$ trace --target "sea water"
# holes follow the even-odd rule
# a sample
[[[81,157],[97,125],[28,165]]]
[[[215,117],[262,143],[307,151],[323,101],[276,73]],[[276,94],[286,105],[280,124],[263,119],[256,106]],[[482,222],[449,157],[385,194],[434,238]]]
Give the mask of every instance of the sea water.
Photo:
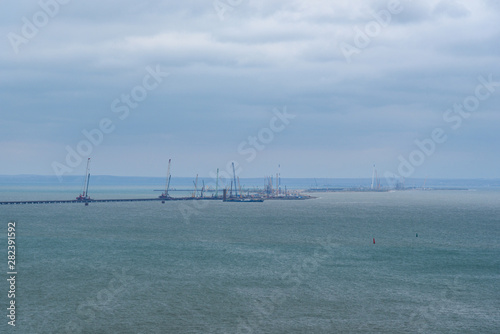
[[[16,328],[7,325],[8,285],[5,278],[0,286],[2,321],[0,332],[27,333],[383,333],[500,333],[500,190],[479,190],[474,191],[406,191],[371,193],[318,193],[316,199],[300,201],[266,201],[262,203],[225,203],[217,201],[132,202],[79,204],[11,205],[0,207],[2,247],[7,254],[7,223],[16,221]],[[16,188],[3,188],[2,199],[68,199],[75,194],[58,194],[51,188],[38,187],[36,192],[27,193]],[[117,189],[101,188],[95,197],[152,197],[151,191],[143,188]],[[7,259],[5,255],[2,275],[7,278]]]

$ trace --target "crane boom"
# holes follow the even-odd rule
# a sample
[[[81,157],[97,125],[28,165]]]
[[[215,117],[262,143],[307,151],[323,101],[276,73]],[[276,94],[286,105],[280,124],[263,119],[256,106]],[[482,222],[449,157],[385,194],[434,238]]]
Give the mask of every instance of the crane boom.
[[[88,198],[88,190],[90,178],[90,173],[88,173],[86,185],[86,189],[84,195],[84,196]]]
[[[219,181],[219,170],[217,167],[217,172],[216,187],[215,196],[217,199],[218,195]]]
[[[85,205],[89,205],[88,204],[87,200],[91,200],[90,199],[88,195],[89,182],[90,178],[90,170],[89,165],[90,167],[90,162],[91,158],[88,158],[87,162],[86,171],[82,192],[76,199],[79,201],[85,201]]]
[[[280,191],[281,179],[280,181],[281,175],[281,168],[279,163],[278,167],[277,184],[278,192],[278,196],[280,195]]]
[[[236,178],[235,171],[234,162],[232,162],[233,176],[235,188],[235,196],[238,197]]]
[[[84,188],[82,192],[83,197],[87,197],[88,193],[88,187],[90,175],[89,172],[89,166],[91,158],[88,158],[87,163],[86,170],[86,174],[85,179]]]
[[[196,179],[194,183],[195,187],[195,190],[193,196],[194,197],[196,198],[197,197],[197,193],[198,177],[198,173],[196,176]]]
[[[168,197],[168,192],[170,181],[170,173],[171,163],[171,159],[169,159],[168,164],[167,175],[166,179],[165,192],[165,197]]]

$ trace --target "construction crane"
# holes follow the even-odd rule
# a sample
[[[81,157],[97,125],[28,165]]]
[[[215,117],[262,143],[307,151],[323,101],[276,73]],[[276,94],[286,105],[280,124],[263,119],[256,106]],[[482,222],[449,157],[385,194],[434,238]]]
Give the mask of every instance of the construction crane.
[[[90,176],[90,169],[89,167],[91,158],[88,158],[87,162],[86,171],[83,189],[82,192],[82,194],[76,198],[76,199],[80,201],[89,200],[88,191]]]
[[[217,167],[217,174],[216,185],[215,198],[219,197],[218,196],[219,180],[219,170]]]
[[[269,198],[272,194],[274,190],[273,189],[273,180],[272,176],[268,176],[270,177],[267,177],[267,183],[268,181],[267,188],[267,194]]]
[[[198,179],[198,175],[197,173],[195,181],[193,181],[195,188],[194,192],[192,197],[195,198],[197,197],[197,189]]]
[[[168,164],[167,174],[165,188],[165,192],[159,197],[164,198],[168,198],[169,196],[168,194],[169,186],[171,178],[170,172],[171,166],[171,159],[169,159]]]
[[[277,184],[278,191],[278,195],[280,195],[280,190],[281,182],[280,177],[281,179],[281,168],[279,163],[278,167]]]
[[[232,162],[233,176],[234,181],[235,193],[235,197],[238,197],[237,187],[236,178],[235,171],[234,162]]]

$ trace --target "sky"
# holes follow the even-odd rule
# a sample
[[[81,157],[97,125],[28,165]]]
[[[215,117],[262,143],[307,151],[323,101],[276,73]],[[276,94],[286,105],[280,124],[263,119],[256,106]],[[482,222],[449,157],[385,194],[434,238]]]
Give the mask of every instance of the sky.
[[[283,177],[371,177],[375,166],[378,176],[398,178],[500,178],[500,130],[500,2],[492,0],[465,1],[461,0],[387,1],[253,0],[121,1],[33,0],[25,1],[2,1],[0,28],[0,175],[34,174],[63,176],[83,174],[89,156],[92,174],[126,176],[165,176],[168,162],[172,158],[171,176],[213,176],[218,167],[221,173],[231,173],[233,161],[240,177],[262,177],[280,172]]]

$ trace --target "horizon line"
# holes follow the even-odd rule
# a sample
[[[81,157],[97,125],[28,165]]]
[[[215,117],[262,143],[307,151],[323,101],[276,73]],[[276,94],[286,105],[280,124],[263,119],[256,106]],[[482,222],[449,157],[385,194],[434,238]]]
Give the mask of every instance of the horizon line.
[[[409,180],[413,179],[444,180],[500,180],[500,177],[455,177],[451,178],[443,177],[410,177],[403,179]],[[289,177],[285,176],[279,178],[286,179],[370,179],[372,178],[367,176],[359,177],[329,177],[321,176],[293,177]],[[128,175],[127,176],[121,175],[99,174],[92,174],[93,177],[106,177],[129,178],[160,178],[165,179],[165,176],[150,176]],[[0,177],[49,177],[58,178],[58,175],[36,174],[0,174]],[[250,179],[265,178],[269,176],[255,176],[251,177],[239,177],[245,179]],[[172,178],[196,178],[196,176],[173,176],[172,174]],[[64,177],[85,177],[82,175],[75,174],[73,175],[67,175]],[[214,177],[208,176],[198,176],[201,178],[212,178]],[[275,174],[270,176],[275,177]]]

